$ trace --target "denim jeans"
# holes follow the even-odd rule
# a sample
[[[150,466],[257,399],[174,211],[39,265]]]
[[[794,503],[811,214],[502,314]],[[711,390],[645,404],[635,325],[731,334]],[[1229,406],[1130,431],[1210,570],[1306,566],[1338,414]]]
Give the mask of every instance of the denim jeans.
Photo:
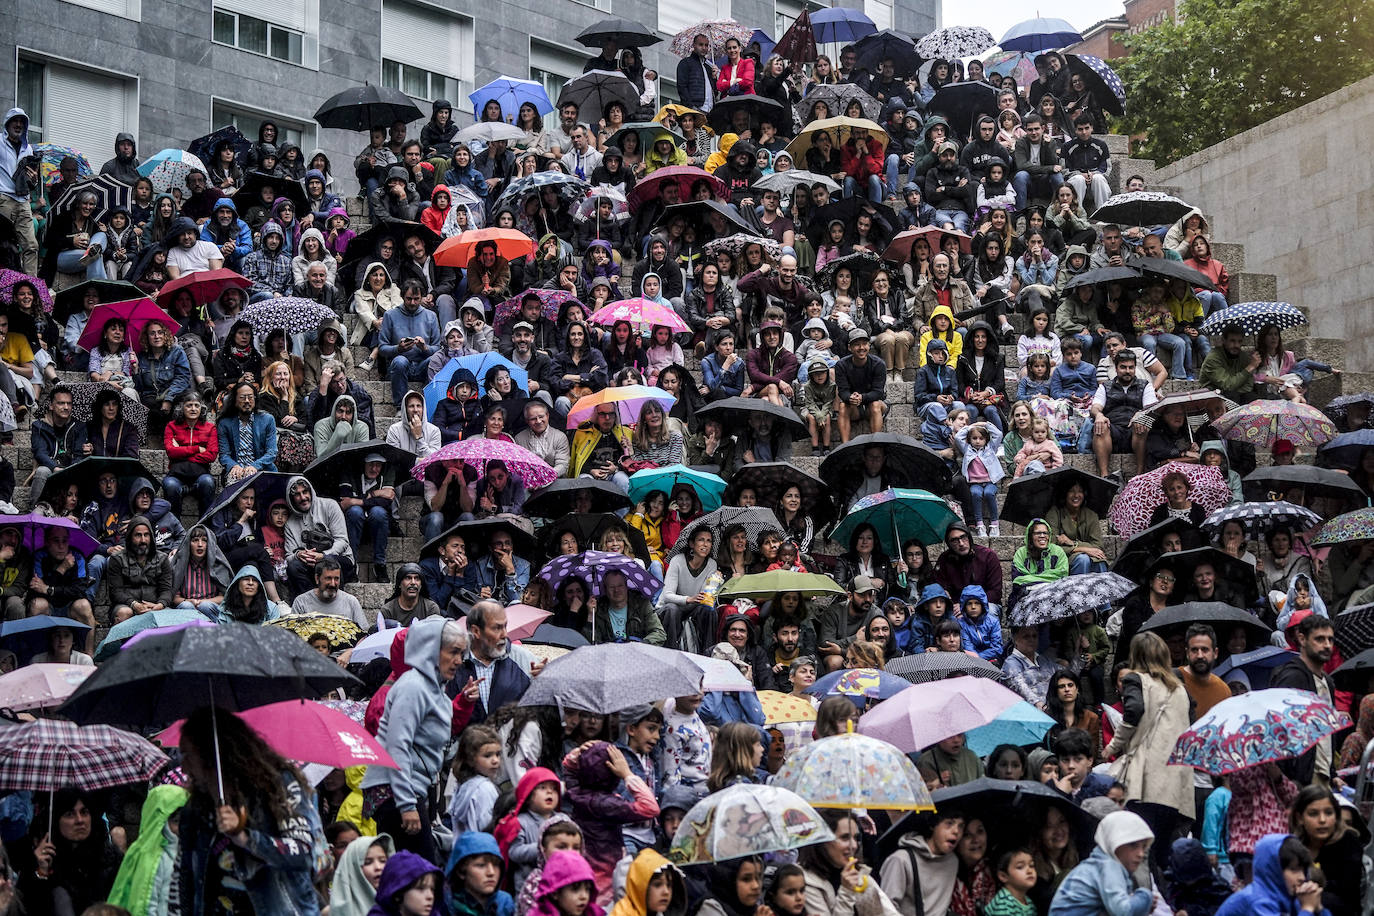
[[[412,380],[424,380],[429,357],[416,356],[412,359],[404,354],[398,354],[390,360],[388,367],[388,376],[390,381],[392,400],[395,405],[401,406],[403,399],[409,388],[408,382]]]
[[[221,616],[221,605],[207,601],[194,601],[188,600],[180,603],[176,608],[182,610],[194,610],[211,620],[218,621]]]
[[[970,482],[968,486],[972,497],[972,503],[975,523],[994,522],[998,520],[998,512],[996,500],[998,488],[995,483],[985,483]]]
[[[1013,177],[1012,182],[1017,201],[1017,210],[1024,210],[1026,206],[1034,182],[1030,173],[1026,171],[1018,171]],[[1049,197],[1053,197],[1057,192],[1058,188],[1063,185],[1064,179],[1062,173],[1052,173],[1042,180],[1039,184],[1048,183],[1050,190]]]
[[[420,530],[425,541],[432,540],[445,530],[445,522],[443,513],[432,511],[424,515],[420,521]]]
[[[1169,377],[1179,379],[1186,378],[1187,373],[1186,362],[1188,346],[1182,337],[1168,332],[1156,335],[1143,334],[1139,337],[1142,346],[1170,367]],[[1168,358],[1158,351],[1162,348],[1168,352]]]
[[[1195,375],[1212,348],[1212,343],[1207,335],[1200,333],[1194,338],[1185,335],[1183,339],[1189,343],[1187,364],[1189,376]]]
[[[64,273],[76,273],[84,271],[86,279],[106,279],[103,257],[97,257],[91,258],[89,263],[83,267],[80,262],[86,251],[78,249],[68,250],[57,255],[57,269]],[[102,232],[97,232],[90,236],[89,246],[99,245],[103,250],[108,244],[106,235]]]
[[[1080,454],[1092,454],[1092,443],[1094,424],[1093,418],[1089,416],[1083,422],[1079,430],[1077,444],[1077,449]]]
[[[195,487],[199,515],[203,517],[210,503],[213,499],[217,489],[214,477],[208,473],[203,473],[190,485]],[[168,475],[164,477],[162,481],[165,498],[170,502],[175,513],[179,513],[183,496],[188,484],[176,477]]]
[[[1000,431],[1005,431],[1004,424],[1001,414],[997,407],[991,405],[985,406],[980,409],[976,404],[967,405],[972,415],[972,422],[976,422],[979,420],[985,420],[994,426]]]
[[[942,228],[946,222],[952,222],[957,230],[961,232],[967,232],[970,224],[970,217],[964,210],[942,209],[937,209],[932,216],[931,224]]]
[[[1195,293],[1202,305],[1204,316],[1207,316],[1220,309],[1225,309],[1228,305],[1225,295],[1218,291],[1200,290]]]
[[[1105,563],[1093,560],[1086,554],[1079,553],[1071,555],[1070,564],[1070,575],[1081,575],[1096,572],[1106,572],[1108,568]]]
[[[92,581],[85,594],[86,599],[93,601],[108,562],[108,558],[105,554],[97,553],[87,559],[86,564],[87,576]]]
[[[877,175],[870,175],[866,180],[867,193],[870,200],[874,202],[881,202],[883,198],[883,180]],[[858,179],[851,177],[845,177],[843,197],[848,198],[854,196],[858,189]]]
[[[385,563],[390,527],[390,514],[385,508],[378,506],[367,509],[361,506],[352,506],[344,512],[347,535],[355,556],[361,556],[360,547],[365,523],[372,535],[372,555],[374,564]]]

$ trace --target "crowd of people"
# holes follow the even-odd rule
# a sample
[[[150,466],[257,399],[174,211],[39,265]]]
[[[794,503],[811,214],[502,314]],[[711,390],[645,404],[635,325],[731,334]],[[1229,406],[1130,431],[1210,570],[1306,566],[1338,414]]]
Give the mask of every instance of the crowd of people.
[[[291,913],[339,916],[719,916],[1358,913],[1370,827],[1351,790],[1374,720],[1367,676],[1333,672],[1371,644],[1336,616],[1374,595],[1374,540],[1314,544],[1320,523],[1367,505],[1374,486],[1369,394],[1324,407],[1353,446],[1328,453],[1281,435],[1262,450],[1224,434],[1227,410],[1260,402],[1306,410],[1315,375],[1339,370],[1285,349],[1280,322],[1201,327],[1235,302],[1200,210],[1161,226],[1093,219],[1113,192],[1148,192],[1143,177],[1121,175],[1104,142],[1104,100],[1061,52],[1040,53],[1030,86],[954,57],[917,66],[855,46],[796,65],[741,37],[702,32],[675,71],[679,102],[664,102],[639,50],[607,39],[586,69],[622,72],[639,92],[637,104],[479,106],[468,129],[441,98],[425,123],[376,126],[348,175],[263,124],[255,143],[224,138],[172,188],[155,186],[126,133],[98,172],[128,186],[128,205],[107,206],[66,158],[46,183],[21,109],[7,113],[0,148],[0,262],[0,387],[14,413],[0,465],[0,517],[0,671],[104,664],[143,615],[180,610],[215,626],[342,618],[354,636],[296,631],[359,678],[345,698],[396,764],[307,773],[236,716],[204,709],[184,721],[169,766],[151,783],[111,791],[0,792],[0,916]],[[906,677],[933,661],[955,676],[984,672],[1049,719],[1035,737],[974,751],[970,732],[908,751],[935,811],[817,808],[833,838],[792,851],[684,864],[672,860],[677,827],[693,806],[734,786],[766,785],[808,743],[852,733],[883,699],[841,685]],[[662,646],[725,663],[748,684],[604,710],[521,703],[545,670],[589,643]],[[1221,776],[1168,762],[1181,735],[1221,702],[1263,687],[1303,690],[1356,720],[1306,749]],[[917,488],[936,495],[938,525],[920,535],[858,516]],[[1133,589],[1038,619],[1025,608],[1115,566]],[[276,301],[323,316],[305,331],[253,321],[253,308]],[[1130,531],[1108,511],[1148,471],[1147,516]],[[989,111],[956,108],[942,89],[984,83]],[[351,647],[366,632],[392,632],[389,651],[360,662]],[[1262,511],[1213,525],[1213,510],[1274,500],[1283,522]],[[770,719],[764,694],[813,711],[801,724]],[[534,611],[541,629],[513,640],[507,630]],[[1001,518],[1037,488],[1036,511]],[[986,800],[1025,794],[1005,817]],[[161,479],[139,461],[165,450]],[[460,261],[441,245],[476,238]],[[1181,624],[1150,619],[1186,605]]]

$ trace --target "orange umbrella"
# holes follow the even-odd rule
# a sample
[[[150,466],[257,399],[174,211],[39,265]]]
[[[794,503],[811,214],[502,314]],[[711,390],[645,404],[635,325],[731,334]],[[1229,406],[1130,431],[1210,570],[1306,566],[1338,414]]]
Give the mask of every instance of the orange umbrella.
[[[484,241],[496,244],[497,253],[509,261],[532,254],[534,249],[534,243],[526,234],[513,229],[488,228],[466,231],[441,243],[434,255],[435,262],[442,266],[466,269],[475,252],[476,246]]]

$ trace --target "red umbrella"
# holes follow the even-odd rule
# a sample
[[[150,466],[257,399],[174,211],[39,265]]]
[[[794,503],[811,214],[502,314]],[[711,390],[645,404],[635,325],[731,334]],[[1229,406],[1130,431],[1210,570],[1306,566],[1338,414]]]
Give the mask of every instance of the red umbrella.
[[[251,287],[251,281],[228,268],[222,268],[214,270],[198,271],[183,275],[163,286],[157,297],[158,304],[164,309],[170,309],[180,289],[189,289],[198,305],[215,301],[226,288],[235,287],[245,291]]]
[[[699,180],[706,180],[712,187],[713,196],[719,199],[726,198],[727,190],[723,181],[705,170],[692,166],[671,166],[658,169],[637,184],[627,199],[631,210],[635,210],[645,202],[659,197],[663,186],[670,183],[676,183],[680,190],[680,200],[687,203],[691,198],[691,189]]]
[[[885,260],[903,263],[910,258],[912,248],[918,238],[925,237],[933,255],[940,252],[943,237],[947,235],[958,239],[961,254],[971,254],[972,237],[958,231],[931,226],[927,226],[916,229],[902,231],[893,237],[883,254]]]
[[[235,713],[278,753],[293,760],[342,768],[357,765],[375,765],[397,768],[396,762],[365,728],[345,714],[319,702],[302,700],[287,700]],[[179,744],[182,722],[178,721],[157,735],[157,740],[168,748]]]
[[[123,319],[127,325],[125,340],[134,351],[139,350],[141,332],[145,325],[152,321],[161,322],[173,337],[182,327],[148,298],[96,305],[77,344],[81,348],[92,352],[98,347],[103,336],[105,324],[114,319]]]
[[[466,231],[441,243],[433,256],[436,263],[442,266],[466,269],[475,252],[476,245],[483,242],[494,242],[499,255],[509,261],[533,254],[534,243],[527,235],[514,229],[488,228]]]
[[[816,61],[818,57],[813,28],[810,21],[809,12],[804,8],[792,25],[779,40],[773,50],[774,54],[795,64]]]

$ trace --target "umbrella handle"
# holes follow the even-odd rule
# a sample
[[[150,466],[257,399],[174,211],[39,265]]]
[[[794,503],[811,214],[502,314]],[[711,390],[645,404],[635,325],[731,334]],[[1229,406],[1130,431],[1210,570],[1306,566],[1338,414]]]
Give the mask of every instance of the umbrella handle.
[[[218,802],[221,806],[224,801],[224,795],[222,769],[222,763],[218,737],[216,708],[213,696],[213,679],[209,683],[210,704],[212,721],[212,738],[213,742],[218,793]]]

